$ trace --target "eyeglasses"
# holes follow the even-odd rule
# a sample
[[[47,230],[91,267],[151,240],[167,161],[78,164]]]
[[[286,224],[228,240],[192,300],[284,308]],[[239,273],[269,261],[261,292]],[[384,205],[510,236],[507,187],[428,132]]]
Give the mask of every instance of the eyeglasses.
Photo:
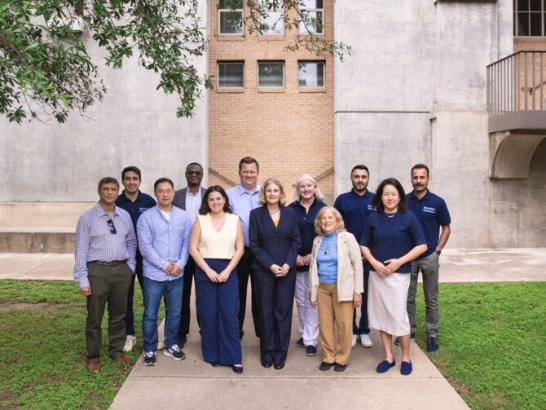
[[[117,232],[116,228],[112,219],[111,218],[107,220],[107,224],[109,228],[111,233],[113,234],[117,234]]]

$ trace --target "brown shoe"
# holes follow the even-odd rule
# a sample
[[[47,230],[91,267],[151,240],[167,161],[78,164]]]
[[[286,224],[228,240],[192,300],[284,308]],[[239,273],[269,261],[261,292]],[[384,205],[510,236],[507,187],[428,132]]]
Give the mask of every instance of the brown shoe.
[[[134,365],[134,361],[133,361],[129,359],[125,356],[123,354],[119,354],[114,360],[115,362],[124,366],[130,366]]]
[[[100,363],[96,361],[88,361],[87,364],[87,370],[92,373],[98,373],[98,372],[100,369]]]

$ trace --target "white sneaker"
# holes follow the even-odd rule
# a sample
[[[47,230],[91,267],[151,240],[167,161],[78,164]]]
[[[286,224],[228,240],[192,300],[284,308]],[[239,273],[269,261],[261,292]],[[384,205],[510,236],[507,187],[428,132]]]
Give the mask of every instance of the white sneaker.
[[[358,340],[358,335],[354,335],[353,333],[352,338],[352,342],[351,346],[354,347],[355,347]]]
[[[372,347],[373,345],[373,344],[368,334],[361,334],[360,337],[360,342],[363,347],[368,348]]]
[[[126,341],[124,345],[123,350],[125,352],[131,352],[136,342],[136,337],[132,335],[127,335],[126,337]]]

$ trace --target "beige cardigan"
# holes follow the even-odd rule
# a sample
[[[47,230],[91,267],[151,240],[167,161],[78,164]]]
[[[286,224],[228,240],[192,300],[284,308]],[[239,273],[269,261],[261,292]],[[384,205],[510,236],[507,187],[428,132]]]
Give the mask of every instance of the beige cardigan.
[[[349,301],[353,301],[354,293],[363,293],[363,263],[360,248],[354,236],[347,231],[337,232],[338,273],[337,271],[337,298],[338,302]],[[319,284],[318,268],[316,258],[323,236],[319,235],[314,239],[312,253],[309,275],[311,294],[311,301],[316,303]]]

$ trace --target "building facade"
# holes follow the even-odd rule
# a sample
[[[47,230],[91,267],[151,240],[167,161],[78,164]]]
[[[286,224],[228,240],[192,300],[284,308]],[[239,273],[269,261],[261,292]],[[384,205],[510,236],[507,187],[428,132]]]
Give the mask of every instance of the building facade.
[[[272,10],[263,34],[252,33],[240,23],[249,13],[242,0],[238,10],[227,9],[221,0],[201,3],[201,15],[208,28],[208,55],[197,65],[212,76],[216,86],[205,95],[193,119],[176,120],[174,102],[154,89],[154,77],[131,63],[121,71],[102,70],[110,93],[83,118],[73,115],[65,125],[35,123],[18,126],[0,120],[0,147],[6,158],[0,165],[0,225],[3,231],[73,230],[77,216],[95,197],[97,179],[105,175],[118,175],[122,167],[133,163],[143,169],[146,192],[157,177],[170,175],[178,186],[184,183],[183,168],[191,161],[199,161],[209,170],[207,183],[228,186],[238,182],[237,163],[242,156],[252,155],[261,163],[260,179],[277,175],[290,193],[296,177],[305,172],[314,175],[329,199],[350,188],[349,171],[356,162],[369,165],[372,192],[383,178],[395,176],[410,190],[409,168],[422,161],[431,167],[431,190],[447,199],[454,224],[450,247],[546,247],[546,55],[546,0],[406,0],[402,2],[306,0],[301,3],[322,23],[313,29],[317,35],[351,44],[353,54],[342,61],[328,56],[318,56],[301,49],[287,52],[286,47],[310,34],[307,28],[283,28],[283,10]],[[100,57],[102,52],[90,43],[93,57]]]

